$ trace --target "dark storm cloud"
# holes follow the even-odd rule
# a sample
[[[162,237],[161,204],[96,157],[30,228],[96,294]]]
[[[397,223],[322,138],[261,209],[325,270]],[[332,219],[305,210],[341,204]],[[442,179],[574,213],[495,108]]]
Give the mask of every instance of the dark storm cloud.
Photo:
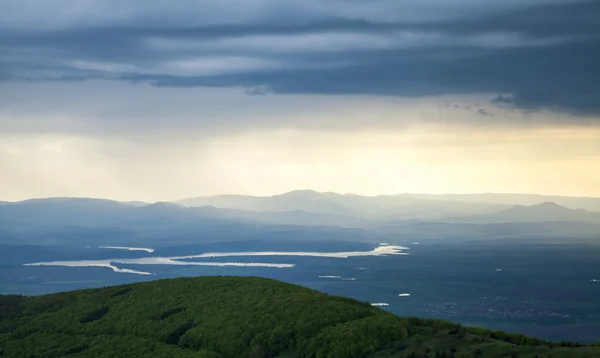
[[[534,109],[543,107],[581,114],[600,114],[600,1],[531,1],[526,5],[502,6],[494,2],[483,1],[492,9],[484,11],[477,2],[457,1],[459,5],[446,11],[444,2],[432,1],[430,7],[413,5],[406,16],[394,15],[399,9],[395,2],[375,1],[372,10],[352,7],[358,2],[335,3],[344,11],[335,11],[319,2],[305,2],[314,6],[277,5],[279,13],[266,12],[274,2],[256,1],[263,8],[259,16],[239,14],[230,18],[219,10],[200,21],[191,21],[184,8],[174,10],[164,17],[182,16],[181,22],[163,20],[159,17],[129,15],[133,22],[110,18],[90,18],[91,25],[86,26],[85,14],[73,15],[62,22],[47,24],[43,31],[32,28],[26,10],[22,11],[24,18],[11,21],[0,33],[0,79],[71,80],[102,78],[149,82],[157,86],[244,86],[250,95],[277,93],[342,94],[371,94],[417,96],[444,94],[503,93],[492,102],[497,105]]]

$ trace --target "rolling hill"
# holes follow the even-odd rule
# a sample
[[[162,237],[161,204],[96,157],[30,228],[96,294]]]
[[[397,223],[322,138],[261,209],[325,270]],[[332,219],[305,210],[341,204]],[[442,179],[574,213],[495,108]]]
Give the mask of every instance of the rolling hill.
[[[445,321],[398,317],[363,302],[329,295],[298,286],[268,279],[248,277],[196,277],[154,281],[120,286],[60,293],[34,297],[0,296],[0,356],[15,357],[278,357],[560,357],[600,357],[600,348],[570,343],[550,343],[520,335],[463,326]]]

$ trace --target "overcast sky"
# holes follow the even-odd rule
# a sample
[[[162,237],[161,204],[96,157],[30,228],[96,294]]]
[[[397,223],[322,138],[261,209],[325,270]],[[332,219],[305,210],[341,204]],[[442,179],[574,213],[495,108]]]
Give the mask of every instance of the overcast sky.
[[[449,193],[506,192],[600,196],[600,16],[600,1],[566,0],[328,0],[180,0],[0,0],[0,200],[19,200],[32,197],[65,196],[105,197],[120,200],[173,200],[191,196],[229,193],[268,195],[296,189],[311,189],[372,195],[411,192]]]

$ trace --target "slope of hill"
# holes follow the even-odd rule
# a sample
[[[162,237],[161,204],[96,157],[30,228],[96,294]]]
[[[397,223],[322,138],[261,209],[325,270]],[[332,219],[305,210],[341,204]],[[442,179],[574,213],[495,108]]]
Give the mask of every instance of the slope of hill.
[[[581,209],[570,209],[552,202],[546,202],[530,206],[517,206],[498,212],[484,215],[480,215],[460,218],[456,218],[457,221],[468,222],[488,223],[509,222],[575,222],[600,223],[600,213]]]
[[[445,321],[398,317],[370,305],[350,299],[328,295],[297,286],[267,279],[247,277],[201,277],[164,280],[98,289],[85,290],[34,297],[0,296],[0,356],[15,357],[97,357],[409,357],[600,357],[600,348],[586,347],[570,343],[555,344],[514,334],[465,327]]]

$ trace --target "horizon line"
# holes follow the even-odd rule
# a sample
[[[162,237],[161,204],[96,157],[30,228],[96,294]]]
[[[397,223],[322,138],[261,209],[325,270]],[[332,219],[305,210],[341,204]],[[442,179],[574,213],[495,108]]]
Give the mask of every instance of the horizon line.
[[[223,196],[242,196],[260,198],[268,198],[301,192],[319,194],[333,194],[343,196],[352,196],[373,198],[378,197],[404,196],[419,195],[423,195],[435,197],[448,196],[457,196],[461,195],[468,196],[493,195],[514,195],[529,196],[554,197],[580,199],[600,199],[600,197],[592,196],[553,194],[525,193],[511,192],[482,192],[460,193],[453,192],[445,193],[434,193],[412,192],[406,192],[394,194],[384,194],[368,195],[352,193],[341,193],[330,191],[319,191],[311,189],[297,189],[284,192],[278,194],[268,195],[234,194],[222,194],[204,195],[190,196],[183,198],[172,200],[164,200],[150,201],[138,199],[124,200],[120,200],[102,197],[88,196],[61,196],[31,197],[20,200],[0,200],[0,203],[16,203],[34,200],[65,199],[84,199],[112,201],[122,203],[130,203],[137,202],[149,204],[162,203],[176,203],[181,201],[199,198],[207,198]]]

